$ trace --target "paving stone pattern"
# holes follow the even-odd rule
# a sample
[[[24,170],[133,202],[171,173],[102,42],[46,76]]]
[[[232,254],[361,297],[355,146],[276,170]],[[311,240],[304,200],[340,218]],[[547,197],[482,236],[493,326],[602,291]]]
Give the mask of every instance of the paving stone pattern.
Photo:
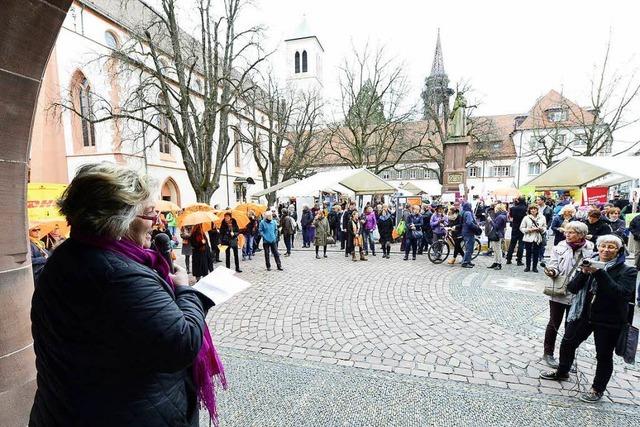
[[[353,262],[338,252],[329,252],[329,258],[316,260],[312,251],[295,251],[290,258],[284,258],[284,271],[266,271],[261,252],[253,260],[242,264],[242,277],[254,284],[250,290],[211,310],[208,319],[217,344],[228,348],[274,356],[345,367],[352,367],[466,384],[483,385],[506,392],[528,393],[574,403],[577,391],[589,389],[595,369],[593,344],[588,342],[579,353],[579,375],[572,375],[572,381],[561,383],[538,380],[539,371],[548,369],[541,362],[543,334],[547,319],[547,299],[540,293],[544,283],[543,274],[523,273],[521,267],[507,266],[500,272],[485,269],[492,258],[478,257],[475,269],[464,270],[458,265],[432,265],[424,255],[416,261],[403,261],[400,254],[394,252],[390,260],[372,256],[368,262]],[[640,372],[636,367],[624,365],[618,357],[605,401],[637,405],[640,401]]]
[[[218,395],[221,427],[239,426],[276,427],[301,426],[413,426],[417,427],[430,426],[581,426],[636,426],[640,415],[640,407],[610,403],[603,406],[564,401],[556,396],[518,392],[509,392],[489,386],[446,381],[422,377],[298,360],[220,347],[230,388]],[[210,426],[207,412],[201,412],[201,426]]]

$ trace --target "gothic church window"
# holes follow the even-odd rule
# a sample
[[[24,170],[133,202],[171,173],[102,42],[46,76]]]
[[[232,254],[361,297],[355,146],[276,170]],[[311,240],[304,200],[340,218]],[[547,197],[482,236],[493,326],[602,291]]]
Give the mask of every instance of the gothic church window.
[[[83,146],[86,147],[90,147],[95,146],[95,135],[94,124],[89,120],[93,118],[91,95],[91,89],[88,80],[83,76],[78,89],[78,95],[81,117],[82,136]]]
[[[302,72],[305,73],[308,71],[308,62],[307,53],[305,49],[302,54]]]
[[[296,51],[294,59],[295,69],[295,74],[300,73],[300,53]]]

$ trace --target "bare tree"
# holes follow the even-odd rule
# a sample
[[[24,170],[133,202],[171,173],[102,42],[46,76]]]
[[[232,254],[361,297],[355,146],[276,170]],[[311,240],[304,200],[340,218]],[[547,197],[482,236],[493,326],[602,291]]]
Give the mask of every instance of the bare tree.
[[[289,88],[280,88],[270,74],[262,89],[257,88],[247,93],[245,99],[251,110],[250,124],[241,133],[243,142],[247,142],[253,153],[253,158],[262,177],[264,189],[292,178],[301,178],[307,175],[323,151],[323,140],[318,137],[321,118],[322,102],[318,94],[313,91],[305,92]],[[269,193],[267,199],[270,205],[275,203],[275,193]],[[258,116],[262,114],[266,120],[264,125]]]
[[[104,95],[92,92],[92,105],[88,112],[71,97],[58,105],[93,123],[112,121],[126,125],[133,134],[132,138],[146,140],[147,129],[153,129],[158,136],[155,140],[176,146],[180,151],[190,181],[198,201],[208,203],[219,185],[222,168],[233,148],[229,135],[230,115],[238,115],[238,99],[254,86],[251,80],[253,71],[266,57],[259,45],[260,27],[237,28],[245,2],[241,0],[225,0],[222,13],[215,14],[210,0],[198,0],[197,6],[199,39],[190,36],[179,27],[176,14],[177,0],[161,0],[158,9],[145,0],[123,1],[131,16],[139,15],[139,22],[130,35],[131,39],[115,50],[109,60],[114,65],[116,78],[121,84],[120,103],[115,103]]]
[[[409,137],[405,126],[415,115],[415,108],[406,108],[407,81],[400,65],[387,58],[383,48],[374,51],[367,45],[360,51],[354,48],[352,61],[346,59],[339,72],[340,97],[340,108],[343,118],[328,125],[327,140],[327,151],[352,168],[368,167],[375,174],[391,168],[403,160],[406,155],[420,146],[421,141]]]
[[[601,63],[595,67],[590,89],[589,104],[587,108],[577,108],[570,103],[563,105],[569,116],[568,120],[576,137],[577,144],[570,144],[568,149],[575,155],[592,156],[599,153],[611,151],[615,133],[640,121],[640,116],[631,116],[631,111],[637,101],[640,90],[640,82],[635,70],[626,76],[618,71],[610,71],[611,40],[609,40]],[[630,146],[617,154],[621,154],[636,147],[640,141],[631,141]]]

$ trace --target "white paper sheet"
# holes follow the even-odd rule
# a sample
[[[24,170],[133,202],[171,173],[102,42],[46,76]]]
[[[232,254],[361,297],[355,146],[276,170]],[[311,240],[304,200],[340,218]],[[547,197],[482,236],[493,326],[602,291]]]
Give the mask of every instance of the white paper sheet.
[[[233,271],[224,267],[217,267],[214,271],[201,279],[192,287],[204,294],[214,302],[216,306],[223,303],[235,295],[245,290],[252,285],[248,282],[241,279],[235,275]]]

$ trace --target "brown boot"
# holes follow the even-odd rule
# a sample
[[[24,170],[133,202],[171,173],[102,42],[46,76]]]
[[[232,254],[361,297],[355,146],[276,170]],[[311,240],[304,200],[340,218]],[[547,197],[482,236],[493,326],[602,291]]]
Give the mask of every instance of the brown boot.
[[[363,261],[367,261],[367,259],[362,251],[360,251],[360,260]]]
[[[352,261],[356,262],[357,260],[355,250],[352,253]]]
[[[455,264],[455,258],[448,260],[448,264],[452,265]]]

